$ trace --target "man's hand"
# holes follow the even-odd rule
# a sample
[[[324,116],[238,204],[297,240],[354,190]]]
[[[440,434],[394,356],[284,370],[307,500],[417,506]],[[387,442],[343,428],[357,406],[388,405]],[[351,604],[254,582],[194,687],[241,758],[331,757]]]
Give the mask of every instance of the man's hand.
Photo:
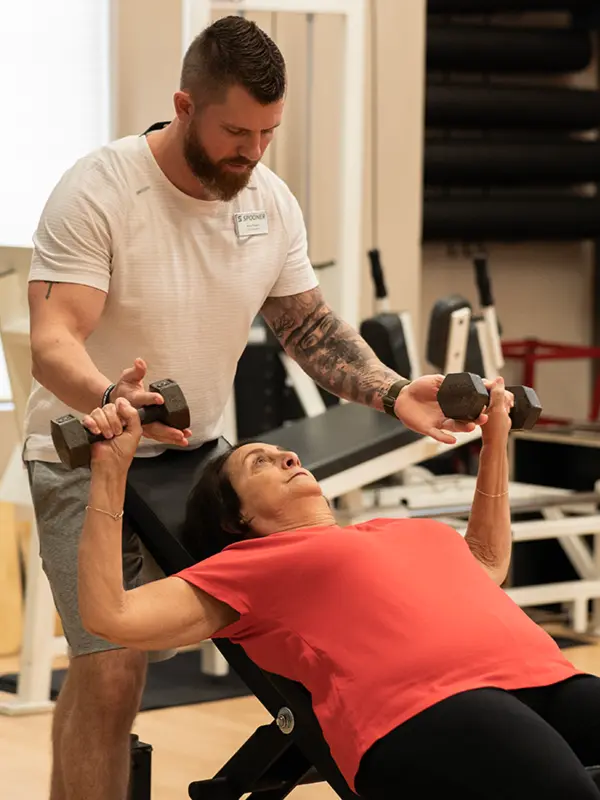
[[[96,408],[91,414],[84,417],[81,423],[95,435],[102,433],[106,441],[96,443],[91,446],[91,466],[101,463],[113,465],[119,469],[127,471],[132,461],[143,433],[138,412],[129,401],[123,398],[118,398],[114,404],[110,403],[101,408]]]
[[[114,403],[118,398],[124,398],[136,409],[146,405],[163,404],[163,397],[159,394],[147,391],[143,383],[147,370],[147,366],[143,358],[136,359],[132,368],[124,370],[110,395],[110,401]],[[189,437],[193,434],[190,429],[181,431],[158,422],[143,426],[143,436],[165,444],[173,444],[187,447]],[[101,431],[105,436],[110,432],[110,428],[103,418],[97,420]]]
[[[444,375],[426,375],[414,380],[401,391],[396,401],[395,408],[395,413],[405,426],[417,432],[430,437],[441,443],[448,444],[455,444],[457,440],[453,433],[469,432],[473,431],[477,425],[485,426],[488,420],[487,414],[483,413],[475,422],[462,422],[448,419],[442,412],[437,399],[438,392],[444,379]]]

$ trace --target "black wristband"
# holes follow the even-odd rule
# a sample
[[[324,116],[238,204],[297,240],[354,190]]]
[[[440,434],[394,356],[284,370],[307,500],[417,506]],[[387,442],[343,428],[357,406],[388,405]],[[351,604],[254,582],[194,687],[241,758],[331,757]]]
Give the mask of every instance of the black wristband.
[[[407,379],[401,378],[390,387],[382,399],[384,411],[391,416],[398,418],[395,412],[395,403],[402,389],[411,383],[411,381]]]
[[[102,398],[101,407],[103,407],[110,402],[110,395],[113,389],[115,388],[116,384],[112,383],[107,388],[104,393]]]

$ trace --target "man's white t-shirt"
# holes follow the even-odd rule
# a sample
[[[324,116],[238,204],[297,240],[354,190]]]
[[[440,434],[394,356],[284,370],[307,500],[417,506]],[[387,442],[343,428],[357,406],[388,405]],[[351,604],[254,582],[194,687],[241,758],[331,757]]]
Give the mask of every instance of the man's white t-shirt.
[[[231,202],[197,200],[181,192],[166,177],[154,159],[145,136],[127,136],[84,157],[65,173],[49,198],[35,234],[30,280],[83,284],[108,293],[100,321],[85,346],[98,369],[114,382],[139,356],[148,363],[147,383],[168,377],[179,383],[191,410],[192,447],[221,435],[225,407],[233,386],[237,363],[246,345],[252,323],[267,297],[292,295],[314,288],[318,283],[308,257],[306,229],[299,204],[285,183],[264,165],[258,164],[248,186]],[[67,413],[82,417],[34,380],[25,418],[25,460],[59,461],[50,437],[50,420]],[[244,236],[248,229],[235,225],[237,213],[265,211],[268,232]],[[165,448],[149,439],[142,439],[138,455],[155,455]]]

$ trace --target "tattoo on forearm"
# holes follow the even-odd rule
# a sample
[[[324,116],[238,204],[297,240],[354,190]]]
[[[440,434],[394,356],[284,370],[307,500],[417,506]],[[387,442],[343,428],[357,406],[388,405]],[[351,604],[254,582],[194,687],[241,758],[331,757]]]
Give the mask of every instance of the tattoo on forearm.
[[[48,298],[49,300],[50,294],[54,285],[54,282],[48,282],[48,289],[46,294],[45,297],[46,301]]]
[[[263,309],[263,315],[284,348],[321,387],[342,398],[378,408],[382,407],[381,398],[389,386],[399,378],[398,374],[384,365],[358,333],[347,323],[338,317],[325,303],[319,290],[314,290],[299,295],[269,299]]]

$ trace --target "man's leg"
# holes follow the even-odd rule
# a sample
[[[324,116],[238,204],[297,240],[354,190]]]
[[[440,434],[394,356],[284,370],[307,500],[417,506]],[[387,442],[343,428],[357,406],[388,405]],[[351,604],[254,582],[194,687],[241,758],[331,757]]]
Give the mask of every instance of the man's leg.
[[[80,469],[71,471],[59,464],[29,463],[30,481],[40,540],[41,557],[69,646],[71,658],[66,680],[56,704],[52,735],[53,757],[51,800],[126,800],[130,758],[129,733],[140,702],[146,674],[147,655],[136,651],[124,650],[88,633],[82,625],[78,610],[77,581],[78,548],[89,488],[90,470]],[[127,587],[141,584],[146,579],[144,562],[138,538],[125,527],[123,534],[124,576]]]
[[[54,760],[50,800],[125,800],[129,781],[130,765],[130,731],[139,707],[145,679],[147,658],[145,654],[127,650],[112,650],[78,657],[71,660],[66,680],[56,706],[53,729],[53,746]]]

